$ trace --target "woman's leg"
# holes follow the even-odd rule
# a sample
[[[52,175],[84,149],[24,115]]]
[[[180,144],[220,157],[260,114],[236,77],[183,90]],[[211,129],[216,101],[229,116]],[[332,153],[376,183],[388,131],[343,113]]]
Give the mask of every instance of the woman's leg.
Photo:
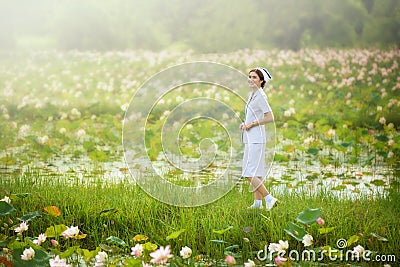
[[[256,190],[260,196],[261,195],[265,200],[266,204],[266,209],[269,210],[274,206],[277,201],[277,199],[270,195],[263,183],[261,177],[254,177],[259,181],[257,184],[258,186]]]
[[[265,187],[261,181],[261,186],[260,184],[260,180],[256,177],[253,178],[247,177],[247,179],[252,186],[252,187],[257,189],[253,190],[254,195],[254,199],[257,200],[262,200],[267,194],[268,196],[268,192]]]
[[[265,187],[262,181],[259,177],[256,177],[252,178],[247,178],[250,183],[252,184],[254,190],[255,187],[254,193],[255,199],[261,199],[267,196],[269,193]]]
[[[248,180],[251,184],[253,188],[255,202],[252,206],[256,205],[256,201],[258,206],[263,204],[259,202],[264,198],[266,202],[266,209],[269,210],[274,206],[277,200],[277,199],[270,195],[263,183],[261,178],[259,177],[255,177],[253,178],[247,177]]]
[[[262,198],[263,198],[259,191],[257,190],[253,190],[254,198],[254,203],[248,208],[262,208]],[[253,178],[249,177],[247,177],[247,179],[250,183],[251,185],[252,183]]]

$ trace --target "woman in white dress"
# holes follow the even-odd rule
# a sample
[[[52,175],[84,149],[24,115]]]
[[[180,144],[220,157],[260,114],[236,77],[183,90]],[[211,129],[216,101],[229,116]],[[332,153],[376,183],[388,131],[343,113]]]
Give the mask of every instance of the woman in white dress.
[[[270,195],[263,183],[263,180],[267,173],[265,166],[265,149],[266,143],[265,124],[270,123],[274,121],[273,113],[263,89],[266,83],[272,78],[268,71],[264,68],[254,68],[249,73],[248,81],[251,89],[245,110],[245,120],[240,126],[242,133],[242,139],[245,146],[242,169],[242,177],[244,177],[251,183],[254,194],[254,203],[248,208],[263,208],[262,201],[264,198],[266,202],[266,209],[269,210],[275,205],[277,199]]]

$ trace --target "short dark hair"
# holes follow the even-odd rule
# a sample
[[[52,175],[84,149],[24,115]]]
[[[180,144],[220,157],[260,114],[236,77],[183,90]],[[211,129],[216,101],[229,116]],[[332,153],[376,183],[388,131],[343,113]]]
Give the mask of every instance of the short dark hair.
[[[255,72],[258,76],[260,79],[261,80],[262,80],[261,86],[263,89],[266,83],[266,81],[265,81],[263,73],[258,69],[253,69],[249,71],[249,75],[251,72]]]

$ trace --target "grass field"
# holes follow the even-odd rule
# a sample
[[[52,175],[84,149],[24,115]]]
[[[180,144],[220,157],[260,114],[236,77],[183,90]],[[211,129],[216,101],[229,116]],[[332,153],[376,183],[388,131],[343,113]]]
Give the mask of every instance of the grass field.
[[[314,248],[329,246],[337,249],[337,240],[358,236],[357,243],[379,255],[394,255],[399,258],[399,230],[400,220],[398,215],[400,211],[398,186],[393,185],[387,196],[361,197],[356,200],[334,196],[331,191],[312,192],[305,194],[282,192],[276,194],[280,201],[279,205],[271,211],[261,210],[254,211],[245,208],[252,202],[252,195],[239,186],[217,202],[204,206],[192,208],[173,207],[159,202],[150,197],[138,187],[127,181],[114,184],[98,180],[83,187],[79,182],[58,180],[56,176],[43,178],[39,173],[14,174],[0,181],[3,194],[30,194],[24,198],[17,198],[12,202],[17,210],[14,218],[37,211],[43,216],[31,220],[26,236],[36,237],[50,226],[62,224],[78,226],[82,233],[87,234],[86,238],[71,243],[59,237],[60,251],[65,251],[72,245],[85,249],[94,250],[101,244],[112,246],[106,239],[115,236],[126,242],[126,245],[113,245],[122,250],[110,249],[109,257],[117,257],[122,253],[128,254],[136,242],[132,239],[137,235],[145,235],[150,242],[159,246],[171,245],[173,255],[179,255],[180,248],[187,246],[193,250],[193,263],[201,265],[200,256],[208,263],[219,259],[221,265],[227,251],[234,255],[238,263],[251,259],[257,262],[257,252],[264,249],[265,245],[283,240],[289,240],[289,249],[301,252],[305,247],[284,231],[289,222],[295,222],[298,213],[309,208],[319,208],[327,228],[335,227],[333,231],[326,234],[320,234],[316,225],[310,225],[307,229],[314,236]],[[51,216],[43,210],[51,205],[57,206],[61,213],[58,217]],[[2,234],[10,234],[12,223],[9,227],[2,226]],[[167,239],[168,236],[185,228],[176,238]],[[326,255],[325,263],[342,263],[329,260]],[[369,266],[372,263],[364,260],[360,262]],[[352,249],[355,245],[351,245],[348,250]]]
[[[343,265],[344,261],[329,259],[324,250],[337,257],[342,256],[348,251],[363,250],[372,252],[370,260],[345,261],[354,265],[398,265],[400,241],[399,216],[400,102],[397,95],[400,88],[399,68],[400,51],[371,49],[323,50],[304,49],[299,51],[257,50],[242,50],[231,53],[197,55],[189,51],[184,53],[136,51],[92,52],[41,52],[21,54],[0,54],[0,178],[0,248],[0,266],[51,266],[57,256],[64,266],[68,263],[74,266],[141,266],[146,264],[175,266],[240,265],[252,266],[252,261],[261,266],[268,264],[297,265]],[[172,206],[156,201],[134,182],[128,171],[140,167],[141,161],[126,167],[121,135],[126,118],[134,124],[146,121],[149,138],[144,141],[148,159],[157,160],[166,145],[176,148],[171,140],[162,140],[160,132],[171,113],[184,101],[209,98],[220,104],[215,111],[231,106],[239,118],[243,119],[243,101],[230,91],[216,86],[191,84],[187,86],[175,87],[156,101],[151,114],[129,113],[132,96],[148,78],[166,68],[188,61],[217,62],[231,66],[245,73],[254,66],[266,66],[274,78],[265,90],[275,115],[276,135],[276,148],[273,159],[277,172],[271,172],[266,185],[281,202],[271,211],[245,209],[253,202],[247,184],[239,184],[223,197],[205,206],[187,208]],[[188,157],[199,157],[198,143],[218,135],[214,142],[220,150],[218,155],[225,161],[229,150],[226,132],[215,119],[193,121],[180,127],[180,151]],[[324,255],[323,259],[311,262],[297,260],[291,261],[288,254],[291,250],[300,252],[308,250]],[[287,240],[290,247],[282,249],[287,254],[281,259],[276,250],[271,259],[263,259],[258,252]],[[178,176],[183,170],[169,169],[167,178],[176,183],[194,185]],[[152,168],[140,173],[143,177],[152,177],[156,174]],[[142,131],[134,129],[130,138],[138,138]],[[191,251],[190,256],[181,252],[186,245]],[[220,120],[233,119],[227,112]],[[173,82],[179,82],[181,77],[172,77]],[[151,95],[145,93],[148,101],[153,100]],[[163,259],[154,260],[162,252]]]

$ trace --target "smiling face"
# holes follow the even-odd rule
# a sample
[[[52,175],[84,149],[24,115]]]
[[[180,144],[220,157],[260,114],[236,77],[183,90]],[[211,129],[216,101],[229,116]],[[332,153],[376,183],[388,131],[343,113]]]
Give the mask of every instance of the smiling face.
[[[262,81],[258,75],[255,71],[251,71],[249,74],[248,78],[252,81],[257,88],[260,88],[261,86]]]

